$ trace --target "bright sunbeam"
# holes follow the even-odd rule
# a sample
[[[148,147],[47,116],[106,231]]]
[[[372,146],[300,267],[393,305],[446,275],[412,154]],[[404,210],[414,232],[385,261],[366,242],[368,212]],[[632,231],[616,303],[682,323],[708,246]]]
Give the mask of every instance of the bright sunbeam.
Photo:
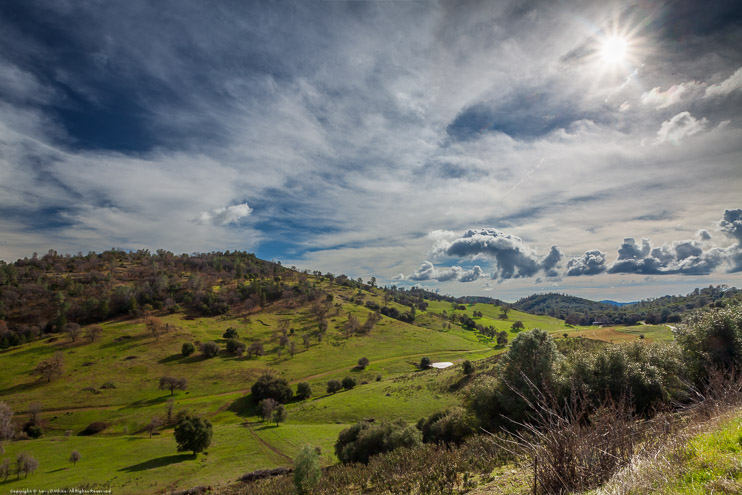
[[[601,49],[601,55],[604,62],[610,64],[614,64],[623,61],[626,56],[628,44],[625,38],[617,37],[610,37],[603,41]]]

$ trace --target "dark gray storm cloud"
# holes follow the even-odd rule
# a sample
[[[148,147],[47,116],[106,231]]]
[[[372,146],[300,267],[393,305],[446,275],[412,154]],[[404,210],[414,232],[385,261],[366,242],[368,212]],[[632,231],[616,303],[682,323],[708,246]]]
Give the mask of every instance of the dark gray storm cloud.
[[[567,265],[567,275],[570,276],[595,275],[606,272],[606,254],[598,250],[592,250],[586,252],[583,256],[574,258],[569,261]]]

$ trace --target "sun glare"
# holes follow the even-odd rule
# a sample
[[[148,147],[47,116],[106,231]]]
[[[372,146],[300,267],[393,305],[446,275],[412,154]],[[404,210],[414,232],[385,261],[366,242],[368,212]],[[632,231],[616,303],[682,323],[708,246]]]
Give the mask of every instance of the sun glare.
[[[602,59],[607,63],[614,64],[623,61],[626,56],[628,44],[625,38],[618,37],[612,37],[603,41],[601,52]]]

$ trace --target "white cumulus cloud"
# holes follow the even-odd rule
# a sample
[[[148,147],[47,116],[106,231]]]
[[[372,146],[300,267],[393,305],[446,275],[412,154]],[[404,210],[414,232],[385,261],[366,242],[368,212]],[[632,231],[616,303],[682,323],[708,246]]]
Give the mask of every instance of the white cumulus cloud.
[[[247,203],[233,205],[234,206],[216,208],[210,211],[202,212],[197,219],[197,223],[203,224],[226,225],[236,223],[251,214],[252,210]]]

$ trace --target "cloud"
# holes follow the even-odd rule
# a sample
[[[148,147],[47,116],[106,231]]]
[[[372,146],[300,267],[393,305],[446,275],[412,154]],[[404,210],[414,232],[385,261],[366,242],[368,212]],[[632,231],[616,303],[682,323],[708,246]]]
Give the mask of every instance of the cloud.
[[[701,229],[697,232],[696,236],[699,240],[704,241],[710,241],[712,238],[711,234],[705,229]]]
[[[478,259],[483,257],[494,259],[496,263],[493,278],[498,279],[507,279],[523,277],[531,277],[541,270],[555,275],[555,269],[562,257],[561,250],[554,246],[547,257],[542,260],[538,257],[536,251],[525,243],[521,238],[492,228],[470,229],[460,237],[452,240],[440,239],[434,248],[434,254],[462,258]]]
[[[723,219],[719,222],[719,226],[722,231],[735,238],[738,242],[742,243],[742,209],[727,209],[724,213]]]
[[[663,92],[660,87],[655,87],[649,91],[644,93],[640,98],[642,104],[655,107],[657,109],[661,109],[669,107],[679,102],[684,94],[691,92],[701,85],[695,81],[691,81],[672,86]]]
[[[581,257],[576,257],[571,259],[567,265],[567,275],[570,276],[595,275],[600,274],[606,271],[606,254],[598,250],[592,250],[587,252]]]
[[[739,67],[729,78],[718,84],[712,85],[706,88],[705,97],[708,98],[727,95],[735,91],[742,89],[742,67]]]
[[[222,226],[237,223],[244,218],[250,215],[252,210],[247,203],[233,205],[233,206],[217,208],[200,214],[196,221],[201,224],[206,224],[210,223],[216,225]]]
[[[406,277],[407,280],[418,281],[427,281],[434,280],[440,282],[452,281],[467,282],[475,281],[483,276],[484,272],[479,265],[475,265],[471,270],[466,270],[459,266],[453,266],[447,269],[441,270],[437,269],[429,260],[422,263],[419,269],[412,274]]]
[[[640,249],[634,238],[625,238],[622,245],[618,250],[618,260],[639,259],[646,257],[650,253],[651,247],[649,239],[642,239],[642,245]]]
[[[704,130],[708,122],[706,118],[702,118],[699,120],[695,119],[687,110],[676,115],[669,120],[662,123],[660,129],[657,133],[656,144],[666,142],[670,142],[674,144],[678,144],[684,139],[699,133]]]

